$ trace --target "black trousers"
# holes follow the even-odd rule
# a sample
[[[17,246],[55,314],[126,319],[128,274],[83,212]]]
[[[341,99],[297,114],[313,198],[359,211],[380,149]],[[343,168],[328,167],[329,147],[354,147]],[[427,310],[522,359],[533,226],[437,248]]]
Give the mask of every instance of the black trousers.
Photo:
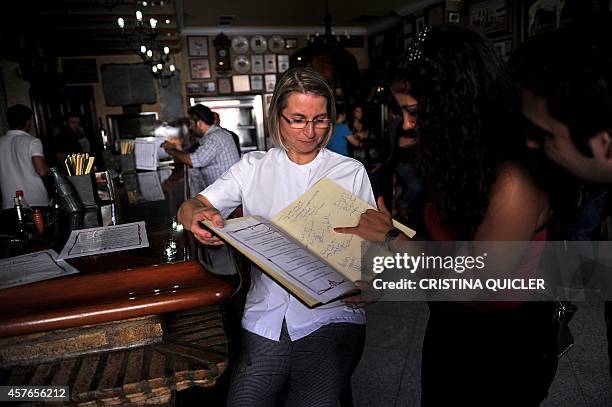
[[[228,407],[276,406],[283,392],[285,396],[284,406],[325,407],[336,407],[341,394],[349,382],[351,376],[361,357],[365,341],[365,325],[345,323],[335,323],[324,326],[307,336],[295,341],[291,341],[283,322],[280,341],[269,340],[245,330],[242,331],[241,352],[232,373],[227,403]]]
[[[552,323],[554,304],[533,302],[524,304],[510,311],[488,312],[473,312],[454,309],[440,303],[430,303],[431,312],[424,340],[422,366],[422,407],[468,406],[502,406],[523,407],[538,406],[547,395],[557,369],[556,346],[556,329]]]

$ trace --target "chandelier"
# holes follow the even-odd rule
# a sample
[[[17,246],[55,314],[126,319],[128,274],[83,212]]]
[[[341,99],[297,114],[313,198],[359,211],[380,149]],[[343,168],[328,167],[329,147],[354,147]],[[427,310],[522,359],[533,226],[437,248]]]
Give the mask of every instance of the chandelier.
[[[174,76],[176,69],[173,61],[173,57],[168,46],[164,46],[158,39],[158,32],[157,30],[158,20],[152,17],[146,20],[140,7],[147,7],[147,1],[140,1],[136,3],[135,20],[131,32],[126,25],[126,20],[122,17],[118,17],[117,22],[121,36],[125,39],[128,44],[129,48],[141,57],[144,63],[151,67],[152,75],[160,81],[160,86],[165,87],[170,83],[170,79]]]

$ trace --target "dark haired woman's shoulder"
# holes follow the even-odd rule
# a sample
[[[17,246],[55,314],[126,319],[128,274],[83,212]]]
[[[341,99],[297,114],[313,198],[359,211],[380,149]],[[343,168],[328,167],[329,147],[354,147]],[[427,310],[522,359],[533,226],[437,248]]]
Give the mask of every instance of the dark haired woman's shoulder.
[[[536,229],[547,221],[549,214],[548,194],[538,186],[526,168],[518,162],[507,161],[498,164],[498,174],[490,193],[489,204],[482,223],[478,228],[475,239],[480,240],[529,240]]]

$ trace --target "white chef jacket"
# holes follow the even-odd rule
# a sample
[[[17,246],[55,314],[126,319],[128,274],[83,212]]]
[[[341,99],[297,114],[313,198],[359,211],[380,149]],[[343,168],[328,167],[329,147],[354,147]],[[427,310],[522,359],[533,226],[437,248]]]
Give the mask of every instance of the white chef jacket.
[[[375,202],[370,182],[365,169],[359,161],[322,149],[311,163],[299,165],[291,161],[283,149],[274,148],[266,152],[254,152],[246,154],[214,183],[200,193],[226,217],[239,205],[243,206],[244,215],[257,215],[269,220],[302,195],[318,181],[323,178],[328,178],[375,207]],[[258,267],[252,266],[251,286],[247,295],[242,324],[244,329],[269,339],[279,341],[283,320],[285,318],[290,339],[296,340],[308,335],[323,326],[332,323],[344,322],[365,324],[365,313],[363,309],[354,310],[338,301],[312,309],[308,308],[262,272]]]

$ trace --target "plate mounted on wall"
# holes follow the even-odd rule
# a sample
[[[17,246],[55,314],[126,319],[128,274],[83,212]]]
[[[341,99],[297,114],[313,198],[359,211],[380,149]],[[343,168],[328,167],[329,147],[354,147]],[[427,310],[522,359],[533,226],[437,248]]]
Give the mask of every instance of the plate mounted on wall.
[[[237,36],[233,38],[231,42],[231,46],[234,52],[238,54],[242,54],[246,53],[249,49],[249,42],[247,38],[243,36]]]
[[[267,43],[266,39],[262,36],[260,35],[256,35],[251,38],[250,43],[251,48],[253,52],[258,53],[262,53],[266,51],[267,49]]]
[[[278,35],[273,35],[275,36],[270,37],[268,41],[268,47],[271,52],[278,53],[283,52],[285,48],[285,41],[282,37]]]

